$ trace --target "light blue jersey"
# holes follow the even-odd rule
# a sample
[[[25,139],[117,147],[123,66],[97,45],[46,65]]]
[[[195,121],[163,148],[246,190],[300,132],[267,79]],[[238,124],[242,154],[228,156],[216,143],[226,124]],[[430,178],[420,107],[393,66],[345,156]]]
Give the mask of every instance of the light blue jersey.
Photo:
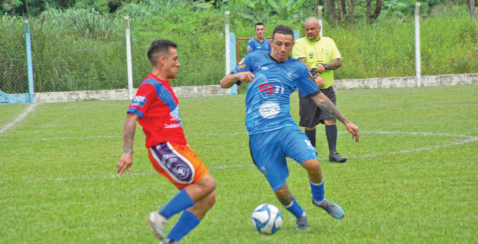
[[[291,58],[287,61],[283,63],[278,63],[270,56],[268,52],[255,52],[246,56],[244,60],[231,72],[235,73],[250,71],[255,75],[254,80],[249,84],[246,97],[246,125],[249,135],[277,130],[286,126],[297,126],[290,113],[290,95],[298,88],[304,97],[317,95],[320,91],[306,66],[295,58]]]
[[[262,43],[259,41],[254,37],[250,39],[247,44],[247,54],[249,54],[256,51],[265,51],[269,52],[271,51],[271,47],[270,42],[267,38],[263,38],[263,42]]]

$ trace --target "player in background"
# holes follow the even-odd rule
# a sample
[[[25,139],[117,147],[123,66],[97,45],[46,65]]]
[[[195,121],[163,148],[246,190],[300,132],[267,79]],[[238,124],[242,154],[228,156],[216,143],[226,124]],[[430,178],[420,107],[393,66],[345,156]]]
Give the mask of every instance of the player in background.
[[[307,65],[308,69],[315,75],[319,75],[323,78],[323,82],[318,83],[321,92],[331,100],[336,105],[336,97],[333,86],[334,80],[334,70],[338,69],[342,64],[341,55],[335,43],[331,38],[319,36],[321,28],[316,18],[310,18],[304,23],[306,37],[297,40],[292,51],[292,56]],[[336,120],[333,116],[317,107],[313,100],[306,98],[299,90],[300,108],[300,117],[299,126],[305,127],[305,133],[315,148],[316,144],[316,125],[321,123],[325,124],[325,131],[329,148],[329,161],[342,163],[346,162],[347,158],[340,156],[336,149],[337,145],[337,131]]]
[[[186,235],[199,224],[207,212],[215,203],[215,192],[216,183],[206,167],[189,146],[183,132],[179,110],[178,100],[168,80],[175,78],[180,65],[178,59],[177,45],[173,42],[168,40],[155,40],[148,49],[147,55],[152,65],[152,71],[144,80],[128,108],[123,132],[124,152],[117,164],[117,173],[122,175],[125,170],[131,170],[133,155],[133,144],[137,120],[141,126],[146,136],[146,142],[149,158],[155,170],[164,176],[180,190],[173,198],[158,211],[151,212],[147,218],[156,237],[164,243],[179,243],[180,239]],[[165,226],[169,218],[182,211],[184,211],[166,237],[164,233]]]
[[[259,22],[255,24],[255,28],[254,33],[255,31],[255,36],[248,41],[247,46],[247,54],[249,54],[256,51],[265,51],[270,52],[271,48],[270,41],[266,38],[264,38],[265,28],[264,29],[264,24],[260,22]]]
[[[304,133],[300,130],[290,114],[290,95],[298,87],[303,95],[310,98],[322,109],[342,122],[355,140],[359,141],[359,132],[358,127],[345,118],[335,106],[319,89],[305,65],[298,60],[289,56],[291,50],[294,44],[292,28],[279,24],[274,30],[272,35],[271,52],[255,52],[248,55],[231,73],[226,75],[220,82],[221,88],[230,88],[234,83],[250,82],[246,98],[246,116],[245,121],[250,140],[249,144],[252,158],[254,163],[267,179],[276,196],[283,206],[296,217],[297,229],[302,230],[309,230],[306,213],[289,190],[286,180],[289,174],[286,157],[294,159],[307,171],[312,194],[312,203],[328,212],[333,217],[339,219],[343,218],[345,214],[341,208],[325,198],[324,181],[316,150]]]

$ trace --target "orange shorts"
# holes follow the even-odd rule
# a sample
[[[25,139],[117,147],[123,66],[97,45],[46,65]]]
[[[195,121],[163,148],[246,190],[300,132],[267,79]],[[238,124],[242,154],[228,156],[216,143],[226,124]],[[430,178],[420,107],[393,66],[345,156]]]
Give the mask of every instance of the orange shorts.
[[[209,171],[193,150],[187,145],[182,145],[168,142],[166,143],[162,143],[156,146],[149,148],[148,152],[149,158],[156,171],[163,175],[180,190],[191,184],[198,183]]]

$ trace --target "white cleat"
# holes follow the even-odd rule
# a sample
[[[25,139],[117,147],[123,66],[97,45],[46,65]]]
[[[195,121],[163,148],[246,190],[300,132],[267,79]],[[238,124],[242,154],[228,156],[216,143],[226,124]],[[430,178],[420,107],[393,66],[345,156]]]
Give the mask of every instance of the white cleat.
[[[147,219],[149,223],[153,233],[159,240],[164,240],[165,236],[164,234],[165,226],[168,220],[164,216],[160,215],[157,211],[153,211],[155,212],[151,212],[148,216]]]

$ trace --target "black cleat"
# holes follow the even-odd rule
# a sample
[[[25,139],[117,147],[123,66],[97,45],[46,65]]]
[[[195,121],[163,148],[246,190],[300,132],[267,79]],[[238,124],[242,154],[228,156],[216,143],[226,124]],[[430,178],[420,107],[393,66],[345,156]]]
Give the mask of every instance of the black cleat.
[[[329,155],[329,162],[333,162],[344,163],[347,161],[347,158],[340,156],[338,152],[335,152]]]

